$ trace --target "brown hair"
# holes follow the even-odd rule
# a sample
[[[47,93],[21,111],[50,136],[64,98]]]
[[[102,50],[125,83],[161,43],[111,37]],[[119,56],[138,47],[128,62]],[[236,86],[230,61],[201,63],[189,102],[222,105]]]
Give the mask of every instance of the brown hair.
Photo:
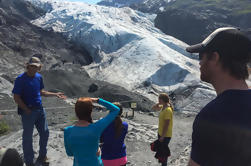
[[[123,109],[120,103],[118,102],[114,102],[113,104],[117,106],[118,108],[119,106],[120,111],[118,115],[115,119],[114,121],[115,133],[115,137],[118,138],[119,138],[122,132],[123,126],[121,116],[122,112],[123,114]]]
[[[82,97],[78,99],[75,105],[75,110],[76,116],[77,116],[79,120],[85,120],[89,122],[89,123],[93,123],[93,121],[91,115],[93,107],[92,102],[90,98]]]
[[[172,103],[168,95],[169,94],[163,93],[162,92],[159,96],[159,99],[163,100],[164,102],[168,104],[168,107],[169,105],[172,109],[173,111],[174,109]]]
[[[248,68],[248,63],[250,62],[251,58],[251,52],[245,57],[242,58],[241,51],[238,55],[243,59],[237,59],[240,58],[233,53],[228,51],[215,51],[219,54],[220,60],[220,62],[223,68],[227,71],[228,71],[231,76],[236,78],[237,79],[248,79],[249,75]],[[211,60],[213,56],[213,52],[208,52],[210,51],[206,52],[205,51],[208,60]],[[245,56],[244,54],[243,56]]]

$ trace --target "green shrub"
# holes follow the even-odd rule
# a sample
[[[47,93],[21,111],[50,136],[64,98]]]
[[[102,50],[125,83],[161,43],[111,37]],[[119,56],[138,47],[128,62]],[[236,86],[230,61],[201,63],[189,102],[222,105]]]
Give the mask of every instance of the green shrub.
[[[10,127],[9,129],[8,123],[7,125],[4,121],[0,121],[0,135],[2,135],[9,131]]]

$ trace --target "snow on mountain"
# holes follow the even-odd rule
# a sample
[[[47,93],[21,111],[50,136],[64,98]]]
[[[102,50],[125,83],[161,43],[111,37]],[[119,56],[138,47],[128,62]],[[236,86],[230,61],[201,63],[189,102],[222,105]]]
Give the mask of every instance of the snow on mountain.
[[[163,7],[170,2],[176,1],[174,0],[103,0],[96,4],[105,6],[122,7],[126,7],[126,6],[128,7],[132,5],[132,6],[137,5],[141,5],[148,6],[148,8],[151,8],[157,6],[164,8]]]
[[[163,33],[155,27],[153,22],[154,16],[135,11],[127,7],[123,8],[106,7],[95,5],[91,5],[79,2],[66,2],[51,0],[29,0],[34,4],[44,7],[46,3],[45,9],[49,12],[42,17],[33,21],[34,24],[48,30],[51,30],[62,33],[70,40],[72,40],[88,49],[94,60],[92,64],[84,67],[93,78],[113,83],[124,87],[130,90],[139,91],[145,94],[140,88],[150,85],[166,90],[174,90],[181,87],[186,87],[192,85],[200,85],[199,74],[198,61],[189,54],[184,51],[187,44]]]
[[[103,0],[103,1],[96,3],[99,5],[107,6],[120,7],[130,6],[131,4],[140,3],[144,1],[145,0]]]

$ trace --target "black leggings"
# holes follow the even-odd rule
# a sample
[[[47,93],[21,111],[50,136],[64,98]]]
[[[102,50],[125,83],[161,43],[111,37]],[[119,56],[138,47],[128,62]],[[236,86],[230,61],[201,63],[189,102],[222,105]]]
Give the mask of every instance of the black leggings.
[[[171,137],[165,137],[164,139],[164,143],[168,145],[170,143]],[[167,163],[162,163],[162,166],[167,166]],[[158,135],[158,138],[160,138],[160,135]]]

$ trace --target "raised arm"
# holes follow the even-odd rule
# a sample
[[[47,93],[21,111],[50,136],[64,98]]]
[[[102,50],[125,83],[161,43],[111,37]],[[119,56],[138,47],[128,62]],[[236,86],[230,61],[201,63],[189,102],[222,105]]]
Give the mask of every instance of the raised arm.
[[[101,134],[106,127],[114,120],[119,113],[120,108],[111,103],[102,99],[98,99],[97,103],[104,106],[109,110],[110,110],[109,114],[105,117],[95,123],[94,126],[95,124],[97,128],[99,133]]]
[[[54,96],[62,99],[66,99],[67,97],[63,94],[65,93],[59,92],[55,93],[53,92],[45,91],[43,88],[40,92],[42,97],[43,96],[47,97]]]
[[[157,104],[153,105],[152,110],[156,111],[160,111],[162,108],[162,104],[161,106],[158,102]]]

